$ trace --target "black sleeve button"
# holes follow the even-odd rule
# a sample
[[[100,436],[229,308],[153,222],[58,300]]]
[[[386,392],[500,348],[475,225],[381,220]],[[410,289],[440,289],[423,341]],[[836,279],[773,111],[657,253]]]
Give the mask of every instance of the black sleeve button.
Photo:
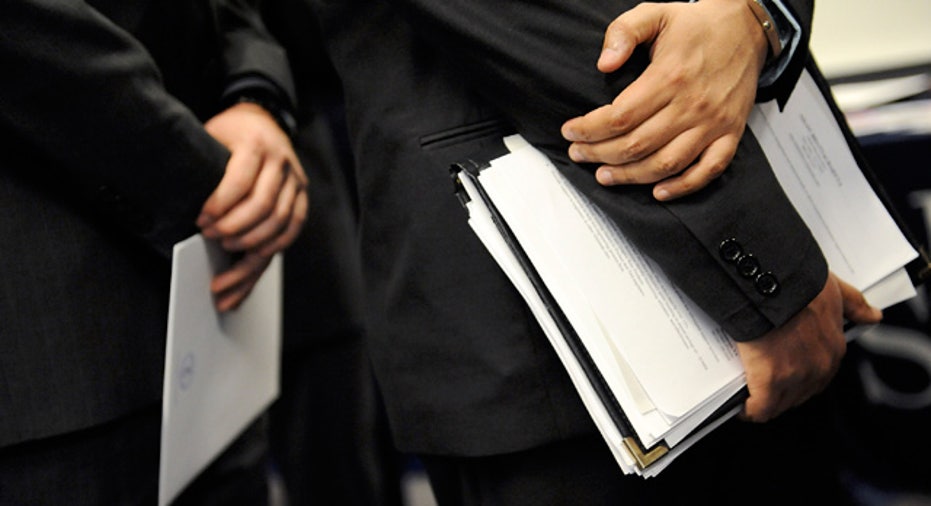
[[[743,249],[740,243],[735,238],[730,238],[721,242],[719,246],[719,252],[722,258],[726,261],[732,263],[736,262],[740,258],[743,253]]]
[[[760,263],[754,255],[750,254],[747,254],[742,256],[738,259],[736,264],[738,273],[745,278],[753,278],[760,272],[761,268]]]
[[[777,295],[780,289],[779,281],[771,271],[763,272],[763,267],[759,259],[752,253],[745,253],[743,245],[735,238],[731,237],[720,242],[718,248],[719,254],[723,260],[734,265],[735,270],[739,276],[754,283],[754,287],[759,294],[769,297]]]
[[[759,293],[765,296],[775,296],[778,292],[780,288],[779,282],[774,274],[770,272],[766,272],[756,277],[755,284],[756,288]]]

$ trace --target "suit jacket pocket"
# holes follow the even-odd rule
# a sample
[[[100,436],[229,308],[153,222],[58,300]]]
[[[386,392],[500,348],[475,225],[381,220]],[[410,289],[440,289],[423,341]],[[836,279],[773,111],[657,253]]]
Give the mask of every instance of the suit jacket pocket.
[[[475,142],[479,144],[487,140],[496,140],[513,133],[514,129],[501,118],[492,118],[448,129],[425,135],[420,138],[421,148],[426,151],[437,151],[459,145]]]

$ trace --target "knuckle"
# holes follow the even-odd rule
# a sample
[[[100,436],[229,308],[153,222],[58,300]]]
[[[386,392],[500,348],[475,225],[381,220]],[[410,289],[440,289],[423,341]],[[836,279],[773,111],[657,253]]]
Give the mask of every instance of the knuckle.
[[[698,115],[714,117],[720,123],[727,115],[726,111],[719,107],[714,107],[713,103],[707,92],[701,92],[694,95],[691,100],[692,107]]]
[[[673,88],[685,88],[690,81],[684,66],[674,66],[669,69],[666,74],[666,80],[669,86]]]
[[[289,222],[291,217],[293,213],[293,207],[290,205],[284,205],[280,206],[277,206],[274,214],[275,220],[279,225],[279,227],[283,227]]]
[[[644,158],[647,151],[646,144],[642,138],[632,137],[626,141],[622,148],[620,148],[616,154],[618,158],[614,163],[622,163],[640,160]]]
[[[632,184],[637,182],[631,172],[620,168],[613,168],[609,170],[611,171],[613,182],[620,184]]]
[[[681,166],[678,160],[667,156],[657,156],[652,166],[652,172],[659,180],[676,174],[681,170]]]
[[[617,17],[612,21],[610,22],[606,31],[611,36],[615,38],[628,37],[632,30],[630,24],[625,16],[622,15]]]
[[[631,126],[631,121],[630,114],[621,107],[619,106],[612,106],[611,113],[608,119],[607,124],[609,130],[614,133],[625,132],[629,130]]]
[[[253,129],[245,132],[244,136],[244,140],[250,148],[252,156],[261,156],[266,150],[267,143],[265,134],[260,130]]]
[[[713,119],[716,123],[715,131],[722,135],[732,134],[742,130],[739,117],[730,111],[722,110],[725,108],[719,107],[714,107],[709,104],[703,112],[705,115]]]
[[[225,182],[229,188],[241,193],[251,188],[253,183],[254,175],[250,167],[245,167],[243,164],[239,164],[235,169],[231,166],[228,166],[228,169],[224,176]]]
[[[256,211],[259,216],[266,218],[270,216],[274,216],[277,210],[277,201],[263,198],[259,200],[256,204]]]
[[[728,164],[723,161],[716,161],[709,164],[707,168],[708,179],[715,179],[719,177],[727,170]]]
[[[676,185],[676,189],[679,194],[684,195],[690,194],[695,192],[702,187],[701,186],[692,181],[685,179],[687,180],[678,181]]]

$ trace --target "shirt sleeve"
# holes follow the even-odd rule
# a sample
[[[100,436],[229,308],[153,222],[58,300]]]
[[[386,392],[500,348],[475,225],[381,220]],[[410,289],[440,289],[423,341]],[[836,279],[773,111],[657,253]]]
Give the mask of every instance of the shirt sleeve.
[[[761,74],[759,81],[759,87],[767,87],[772,85],[781,77],[798,50],[802,36],[802,29],[800,24],[793,14],[781,0],[763,0],[762,7],[767,10],[774,23],[783,51],[778,57],[768,61]]]

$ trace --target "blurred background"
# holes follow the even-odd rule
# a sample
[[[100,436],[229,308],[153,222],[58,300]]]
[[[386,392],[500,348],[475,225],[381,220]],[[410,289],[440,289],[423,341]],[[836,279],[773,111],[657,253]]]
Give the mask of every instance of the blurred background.
[[[862,148],[862,152],[886,190],[895,212],[906,222],[920,243],[927,246],[931,221],[931,25],[931,0],[816,0],[811,51],[831,83],[834,94]],[[927,287],[923,287],[917,298],[885,310],[884,322],[853,342],[835,386],[840,391],[837,420],[847,463],[841,477],[856,506],[931,505],[931,315]]]

